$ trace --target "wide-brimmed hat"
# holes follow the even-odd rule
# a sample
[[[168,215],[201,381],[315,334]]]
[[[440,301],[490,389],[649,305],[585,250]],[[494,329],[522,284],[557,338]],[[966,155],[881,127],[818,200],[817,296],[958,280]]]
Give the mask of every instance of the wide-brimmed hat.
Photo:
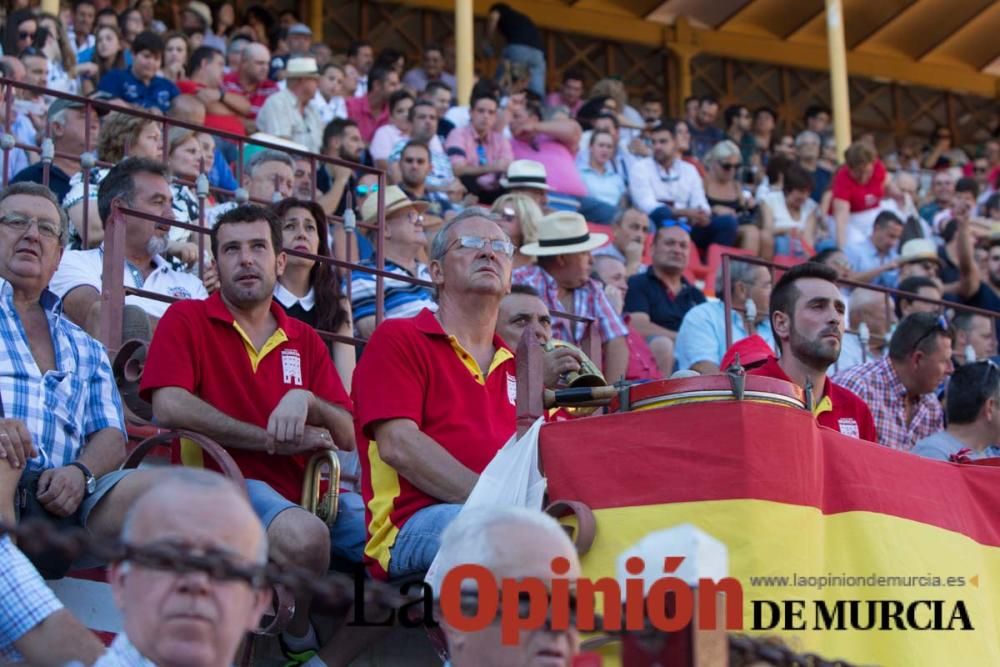
[[[909,263],[929,260],[934,261],[940,265],[943,263],[938,255],[936,244],[931,239],[918,238],[914,238],[903,244],[900,254],[899,261],[900,265]]]
[[[542,217],[538,223],[538,241],[524,245],[520,249],[521,253],[530,256],[551,256],[583,252],[595,249],[607,242],[608,235],[601,233],[591,233],[584,217],[578,213],[559,211]]]
[[[208,5],[197,0],[193,0],[184,7],[184,11],[189,11],[201,18],[207,28],[212,28],[213,23],[212,13]]]
[[[306,25],[302,23],[296,23],[289,28],[287,33],[289,36],[293,35],[297,35],[312,36],[312,30]]]
[[[505,175],[500,180],[500,185],[506,189],[519,188],[530,188],[544,190],[550,189],[547,183],[547,174],[544,165],[539,162],[532,160],[523,159],[511,162]]]
[[[413,208],[419,213],[423,212],[430,206],[428,202],[411,200],[399,186],[391,185],[386,188],[384,199],[385,203],[385,216],[387,217],[396,212],[409,208]],[[372,223],[376,221],[378,216],[378,196],[376,192],[366,198],[362,206],[362,223]]]
[[[285,80],[297,78],[319,78],[319,72],[316,59],[311,57],[296,57],[288,60],[285,70]]]

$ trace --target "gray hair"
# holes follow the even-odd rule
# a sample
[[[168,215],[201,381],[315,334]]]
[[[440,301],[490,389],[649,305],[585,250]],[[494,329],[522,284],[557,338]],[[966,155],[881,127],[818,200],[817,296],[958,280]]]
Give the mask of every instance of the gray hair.
[[[69,221],[67,213],[53,192],[47,187],[41,184],[33,182],[19,182],[10,184],[0,192],[0,202],[10,197],[17,195],[33,196],[42,198],[53,204],[57,211],[61,230],[59,239],[60,246],[64,246],[68,238],[69,230]]]
[[[568,552],[574,552],[574,547],[564,529],[553,517],[540,511],[519,507],[475,507],[461,512],[447,527],[442,534],[436,568],[429,574],[428,582],[438,596],[444,576],[457,566],[471,564],[482,566],[495,573],[501,559],[499,545],[495,539],[496,528],[512,526],[549,534],[556,540],[565,542]]]
[[[799,147],[809,141],[813,141],[822,146],[822,140],[818,133],[808,130],[804,130],[797,135],[795,139],[795,146]]]
[[[264,164],[272,162],[280,162],[289,166],[294,173],[295,167],[295,162],[290,155],[281,151],[270,149],[266,149],[254,154],[249,160],[246,165],[245,174],[251,177],[253,176],[257,168]]]
[[[758,265],[733,259],[732,258],[729,264],[730,289],[735,289],[736,283],[752,284],[754,280],[754,272]],[[723,279],[723,265],[720,264],[715,280],[715,294],[720,297],[724,294],[725,286]]]
[[[182,497],[194,487],[204,490],[230,491],[246,505],[248,510],[252,511],[249,501],[232,480],[218,473],[200,469],[177,466],[164,473],[165,477],[153,486],[153,493],[161,493],[165,495],[170,492],[172,497]],[[128,510],[122,525],[120,538],[121,542],[128,544],[133,540],[137,520],[142,510],[144,497],[140,497]],[[254,558],[254,564],[266,565],[268,555],[268,540],[262,524],[261,526],[261,540]]]
[[[857,288],[852,291],[848,300],[848,311],[850,326],[856,329],[864,319],[864,316],[872,312],[873,308],[885,308],[885,297],[883,293],[873,290],[862,288]]]
[[[472,219],[485,219],[495,223],[499,224],[500,220],[499,216],[484,207],[474,206],[465,209],[445,224],[435,237],[430,248],[429,261],[441,261],[448,247],[448,237],[451,230],[458,225],[467,220]]]
[[[742,157],[739,147],[735,143],[730,140],[724,140],[717,143],[709,150],[704,159],[705,164],[712,164],[733,157]]]

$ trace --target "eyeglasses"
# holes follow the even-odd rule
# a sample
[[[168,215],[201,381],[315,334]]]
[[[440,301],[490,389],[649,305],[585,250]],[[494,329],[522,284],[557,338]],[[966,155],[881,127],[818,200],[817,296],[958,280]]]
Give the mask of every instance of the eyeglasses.
[[[912,349],[914,350],[918,349],[925,339],[926,339],[936,332],[941,332],[946,334],[950,334],[950,327],[945,316],[942,314],[937,317],[932,327],[927,331],[917,340]]]
[[[463,248],[479,250],[485,248],[488,243],[493,251],[498,254],[502,254],[508,257],[512,257],[514,253],[514,245],[510,241],[503,239],[488,239],[483,237],[473,236],[460,236],[457,241],[453,243],[447,248],[445,252],[456,246]]]
[[[27,231],[33,222],[37,225],[38,231],[41,236],[52,239],[56,239],[61,236],[62,228],[60,224],[55,222],[14,214],[8,215],[0,216],[0,224],[21,234]]]
[[[657,226],[657,229],[669,228],[673,227],[677,227],[681,228],[685,232],[690,234],[691,230],[691,226],[684,222],[677,220],[669,219],[659,223]]]
[[[378,184],[372,184],[370,185],[360,185],[356,187],[356,193],[360,196],[365,196],[369,194],[373,194],[377,193],[379,188]]]

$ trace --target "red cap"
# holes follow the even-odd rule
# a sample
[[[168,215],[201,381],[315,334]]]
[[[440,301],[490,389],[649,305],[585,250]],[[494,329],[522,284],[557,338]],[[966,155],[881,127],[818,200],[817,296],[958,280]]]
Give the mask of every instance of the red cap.
[[[769,358],[774,356],[774,352],[763,338],[756,334],[735,342],[725,353],[720,364],[720,369],[724,372],[735,360],[735,355],[739,354],[740,364],[745,368],[752,368],[764,362]]]

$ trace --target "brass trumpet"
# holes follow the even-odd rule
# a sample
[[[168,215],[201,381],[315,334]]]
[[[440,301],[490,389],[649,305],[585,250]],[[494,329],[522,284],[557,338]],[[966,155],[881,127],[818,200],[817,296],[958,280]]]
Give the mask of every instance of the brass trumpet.
[[[316,515],[329,526],[333,525],[336,520],[338,511],[340,474],[340,463],[337,453],[331,450],[316,452],[307,463],[303,484],[301,506],[308,511]],[[321,494],[324,469],[327,469],[328,488],[326,493]]]
[[[581,367],[579,371],[566,374],[563,380],[567,388],[594,387],[604,386],[608,384],[600,370],[587,355],[575,345],[556,339],[551,339],[543,345],[543,349],[547,352],[551,351],[557,347],[569,348],[577,352],[581,360]]]

